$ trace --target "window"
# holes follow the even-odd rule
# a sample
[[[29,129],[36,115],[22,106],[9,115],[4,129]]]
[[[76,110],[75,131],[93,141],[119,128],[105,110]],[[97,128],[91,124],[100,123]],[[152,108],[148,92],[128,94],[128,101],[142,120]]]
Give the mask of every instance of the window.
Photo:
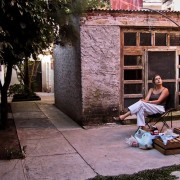
[[[142,92],[142,84],[125,84],[124,87],[124,93],[127,94],[141,94]]]
[[[124,55],[124,106],[127,107],[129,103],[130,103],[136,99],[137,98],[142,98],[143,87],[144,85],[143,80],[142,82],[143,76],[143,69],[142,56],[140,55]]]
[[[166,46],[167,45],[166,36],[168,34],[164,33],[155,33],[155,46]]]
[[[125,32],[124,35],[124,45],[127,46],[136,46],[136,33],[132,32]]]
[[[180,109],[180,32],[175,30],[155,29],[155,28],[151,30],[143,28],[141,29],[130,29],[125,29],[121,31],[121,35],[124,43],[124,48],[122,45],[122,54],[121,58],[125,61],[122,64],[122,88],[121,86],[122,94],[121,100],[123,109],[135,102],[139,99],[144,97],[150,87],[153,87],[152,81],[152,77],[157,73],[161,75],[163,79],[164,86],[168,88],[170,92],[173,96],[172,98],[171,107],[174,107],[175,104],[178,105],[178,109]],[[179,55],[179,59],[177,58]],[[175,93],[173,92],[178,91]]]
[[[127,55],[125,56],[124,57],[124,66],[129,66],[138,65],[142,65],[142,60],[141,56],[131,55]]]
[[[142,70],[138,70],[140,69],[136,70],[132,69],[134,70],[124,70],[124,80],[141,80],[142,78]]]
[[[154,75],[156,73],[160,73],[160,74],[163,78],[164,79],[175,79],[175,52],[173,51],[161,51],[155,52],[151,51],[149,52],[148,53],[148,65],[149,71],[148,69],[150,80]],[[166,70],[169,69],[168,71]],[[169,68],[166,68],[167,67]]]
[[[180,46],[180,34],[171,33],[170,36],[170,46]]]
[[[141,80],[142,78],[142,57],[138,55],[125,55],[124,58],[124,80]]]
[[[163,86],[164,86],[168,88],[171,95],[171,98],[170,107],[174,107],[175,103],[175,91],[176,81],[175,83],[176,75],[175,65],[176,59],[176,52],[174,51],[160,51],[156,52],[153,51],[149,52],[148,53],[148,73],[149,87],[152,87],[152,78],[156,73],[159,74],[160,74],[163,79]]]
[[[151,42],[151,33],[140,33],[140,46],[151,46],[152,45]]]

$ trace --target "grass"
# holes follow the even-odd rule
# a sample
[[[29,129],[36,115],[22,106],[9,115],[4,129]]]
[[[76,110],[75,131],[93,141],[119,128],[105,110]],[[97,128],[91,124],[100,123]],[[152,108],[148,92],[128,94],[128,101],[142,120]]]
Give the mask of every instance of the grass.
[[[99,175],[94,178],[88,180],[174,180],[178,178],[170,174],[175,171],[180,171],[180,165],[172,165],[174,166],[161,167],[163,168],[149,170],[145,170],[131,175],[127,175],[111,176],[99,176]]]

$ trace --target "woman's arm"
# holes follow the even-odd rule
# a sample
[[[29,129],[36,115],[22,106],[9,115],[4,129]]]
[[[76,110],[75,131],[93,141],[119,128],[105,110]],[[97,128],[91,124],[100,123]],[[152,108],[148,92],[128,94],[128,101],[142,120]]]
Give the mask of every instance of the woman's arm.
[[[153,91],[153,88],[150,88],[144,100],[146,102],[148,102]]]

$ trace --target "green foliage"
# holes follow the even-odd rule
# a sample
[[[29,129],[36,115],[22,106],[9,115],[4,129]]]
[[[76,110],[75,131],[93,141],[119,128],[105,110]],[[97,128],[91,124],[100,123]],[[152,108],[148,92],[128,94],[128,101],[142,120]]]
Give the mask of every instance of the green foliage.
[[[13,65],[17,65],[20,61],[25,61],[32,55],[34,60],[36,60],[38,54],[39,54],[45,49],[49,47],[50,43],[54,42],[55,39],[59,39],[62,44],[69,44],[73,45],[78,38],[78,31],[76,30],[73,15],[77,16],[88,9],[96,8],[101,7],[107,3],[107,1],[99,0],[30,0],[0,0],[0,9],[1,7],[0,16],[0,63],[7,65],[7,69],[5,77],[5,82],[3,86],[0,80],[0,91],[4,88],[3,92],[7,91],[10,81],[12,70]],[[26,78],[28,73],[25,73]]]
[[[24,92],[24,88],[23,85],[19,84],[16,84],[9,86],[8,96],[11,96],[15,94],[22,94]]]
[[[61,5],[59,7],[56,1],[49,1],[49,8],[50,8],[52,13],[51,15],[59,25],[59,32],[57,40],[60,45],[64,45],[63,46],[67,44],[74,45],[78,39],[79,35],[77,30],[75,26],[73,25],[76,24],[72,21],[75,20],[71,17],[75,16],[77,17],[79,16],[84,12],[90,9],[99,8],[108,8],[110,7],[109,2],[109,0],[62,0],[61,3]]]
[[[99,175],[94,178],[88,179],[91,180],[153,180],[151,179],[158,180],[173,180],[178,179],[174,176],[170,174],[174,171],[180,171],[180,165],[175,165],[171,166],[164,167],[157,169],[145,170],[131,175],[127,175],[111,176],[99,176]]]
[[[25,95],[30,96],[35,94],[33,91],[29,90],[30,89],[26,86],[22,84],[13,84],[15,85],[10,85],[9,88],[8,92],[8,96],[12,96],[16,94],[21,94]]]
[[[7,64],[10,63],[15,64],[19,61],[23,61],[23,58],[28,57],[32,54],[34,55],[42,51],[42,49],[46,48],[49,44],[53,40],[54,36],[58,29],[57,24],[52,20],[48,14],[46,1],[42,0],[22,1],[24,0],[0,0],[0,8],[1,6],[0,17],[1,21],[0,22],[0,35],[1,43],[0,41],[1,59],[1,63]]]
[[[66,39],[65,43],[66,42],[71,42],[77,39],[76,33],[73,27],[72,19],[72,15],[78,15],[87,10],[92,8],[103,7],[107,5],[107,0],[55,0],[30,0],[32,1],[24,0],[0,0],[0,9],[1,7],[0,16],[0,57],[1,63],[6,64],[10,63],[15,64],[19,61],[21,61],[25,58],[29,57],[32,53],[34,59],[38,54],[48,47],[50,43],[52,43],[57,36],[61,39]],[[72,37],[73,34],[76,37]]]
[[[54,42],[55,38],[60,40],[65,43],[71,42],[71,45],[77,39],[77,35],[74,27],[72,15],[78,15],[76,7],[82,7],[83,3],[81,2],[91,1],[89,0],[0,0],[0,9],[1,7],[0,16],[0,63],[5,64],[7,68],[4,83],[0,81],[1,101],[1,110],[0,127],[5,127],[5,122],[7,119],[7,93],[11,80],[12,71],[13,65],[15,65],[19,62],[24,61],[27,65],[28,58],[32,55],[35,60],[37,55],[41,53],[43,49],[49,48],[50,43]],[[28,64],[25,70],[25,81],[26,86],[29,86],[28,77]],[[81,9],[89,9],[87,7]],[[90,4],[86,3],[88,4],[90,8]],[[72,34],[69,36],[67,35]]]
[[[35,78],[37,74],[38,68],[41,64],[40,61],[29,60],[28,63],[28,65],[29,69],[28,67],[29,80],[29,84],[27,85],[31,91],[35,91],[35,90],[37,86],[37,84],[35,80],[36,80]],[[13,66],[13,68],[16,72],[17,78],[20,84],[24,86],[25,82],[25,72],[24,63],[22,62],[18,62],[16,66]]]
[[[15,65],[23,60],[28,58],[32,55],[35,60],[37,55],[41,53],[43,49],[48,48],[50,44],[56,39],[64,44],[69,44],[73,45],[78,38],[78,31],[75,29],[73,15],[77,16],[89,9],[96,8],[101,8],[107,6],[107,0],[30,0],[0,0],[0,9],[1,7],[0,16],[0,63],[8,65]],[[0,89],[2,88],[2,84],[0,82]]]
[[[99,8],[98,9],[110,8],[110,0],[87,0],[87,6],[86,4],[87,10],[90,9],[97,8],[95,9]]]

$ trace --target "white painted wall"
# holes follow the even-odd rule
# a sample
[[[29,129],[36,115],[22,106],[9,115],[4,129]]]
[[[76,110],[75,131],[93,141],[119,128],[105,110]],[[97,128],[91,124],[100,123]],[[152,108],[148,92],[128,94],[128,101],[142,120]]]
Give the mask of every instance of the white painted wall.
[[[173,4],[172,7],[173,5],[173,10],[176,11],[180,11],[180,0],[173,0]]]
[[[162,8],[162,1],[160,0],[143,0],[143,8],[148,8],[152,9],[161,10]]]
[[[45,55],[41,55],[43,54],[39,55],[39,59],[41,60],[42,74],[42,92],[54,92],[54,65],[53,58],[51,54]]]
[[[13,68],[12,73],[12,75],[10,85],[19,84],[19,80],[17,79],[17,75],[15,70]],[[4,75],[5,71],[5,66],[4,65],[0,65],[0,79],[2,84],[4,84],[4,83],[5,73]]]
[[[162,9],[164,10],[179,11],[180,11],[180,0],[170,0],[166,1],[164,4],[163,2]]]
[[[54,91],[54,62],[53,58],[51,54],[45,55],[40,54],[39,56],[38,56],[41,61],[42,75],[42,92],[49,92],[53,93]],[[19,84],[19,81],[18,81],[16,72],[13,68],[11,81],[10,85]],[[0,67],[2,67],[0,72],[1,82],[4,83],[4,71],[3,66]]]
[[[4,66],[2,65],[0,65],[0,79],[2,84],[4,84]]]
[[[18,80],[16,71],[13,69],[12,72],[12,76],[10,85],[19,84],[20,84],[19,80]]]

